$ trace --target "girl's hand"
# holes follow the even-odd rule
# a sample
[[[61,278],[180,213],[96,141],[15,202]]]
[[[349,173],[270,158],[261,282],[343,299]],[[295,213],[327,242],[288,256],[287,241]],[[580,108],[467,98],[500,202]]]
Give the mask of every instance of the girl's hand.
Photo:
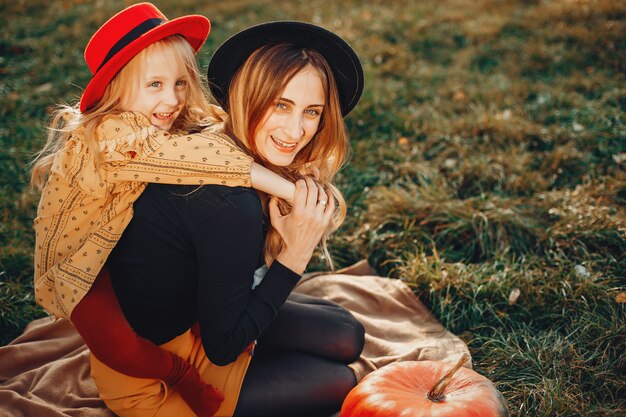
[[[315,249],[328,227],[335,209],[335,201],[331,194],[327,193],[308,176],[306,180],[297,180],[292,212],[286,215],[281,214],[276,200],[271,198],[269,205],[271,223],[284,241],[284,247],[277,257],[278,261],[293,271],[299,274],[303,273]]]

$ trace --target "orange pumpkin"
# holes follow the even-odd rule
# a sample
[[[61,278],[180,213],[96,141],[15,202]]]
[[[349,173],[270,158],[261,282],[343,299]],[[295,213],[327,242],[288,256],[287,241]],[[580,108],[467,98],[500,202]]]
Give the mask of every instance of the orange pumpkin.
[[[470,357],[465,354],[455,366],[439,361],[409,361],[390,364],[373,372],[364,378],[346,397],[341,410],[340,417],[492,417],[508,417],[509,413],[506,403],[502,395],[488,379],[472,370],[461,367]]]

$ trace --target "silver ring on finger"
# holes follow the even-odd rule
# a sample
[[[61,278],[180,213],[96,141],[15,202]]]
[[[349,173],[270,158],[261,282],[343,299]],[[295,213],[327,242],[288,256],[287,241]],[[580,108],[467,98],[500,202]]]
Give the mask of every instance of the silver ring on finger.
[[[327,205],[327,200],[320,200],[319,199],[318,204],[324,207]]]

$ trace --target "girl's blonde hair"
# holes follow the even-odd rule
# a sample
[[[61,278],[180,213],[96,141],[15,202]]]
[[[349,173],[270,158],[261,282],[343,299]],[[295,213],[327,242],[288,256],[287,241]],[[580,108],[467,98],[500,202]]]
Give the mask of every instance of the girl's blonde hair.
[[[82,114],[79,110],[79,105],[59,105],[52,115],[46,143],[43,148],[35,157],[32,164],[31,186],[41,188],[45,182],[56,154],[61,149],[74,131],[83,127],[89,151],[94,155],[99,155],[97,147],[97,127],[105,116],[121,113],[120,105],[125,97],[130,94],[136,94],[141,70],[149,56],[153,54],[164,54],[168,60],[179,64],[179,71],[187,76],[187,103],[172,127],[172,131],[186,131],[197,130],[214,122],[217,114],[216,108],[209,103],[210,93],[205,87],[193,49],[182,35],[174,35],[151,44],[130,60],[110,82],[98,103]]]
[[[233,78],[229,87],[228,108],[229,117],[225,121],[225,132],[241,144],[243,149],[248,149],[255,160],[282,176],[294,181],[311,172],[309,167],[317,167],[319,171],[319,183],[331,192],[338,203],[338,208],[329,227],[322,240],[322,247],[331,269],[333,265],[327,249],[327,237],[342,224],[346,214],[346,203],[341,193],[333,183],[333,179],[346,160],[349,144],[346,128],[342,117],[339,96],[331,68],[325,59],[315,50],[298,47],[285,43],[273,45],[266,45],[253,52]],[[326,101],[318,129],[312,139],[296,156],[291,164],[285,167],[274,166],[263,159],[256,147],[254,136],[267,111],[280,96],[288,83],[299,71],[310,65],[316,70],[321,79],[324,90]],[[268,266],[284,246],[282,240],[277,232],[269,225],[265,245],[265,259]],[[286,202],[281,201],[280,206],[283,214],[291,210]]]

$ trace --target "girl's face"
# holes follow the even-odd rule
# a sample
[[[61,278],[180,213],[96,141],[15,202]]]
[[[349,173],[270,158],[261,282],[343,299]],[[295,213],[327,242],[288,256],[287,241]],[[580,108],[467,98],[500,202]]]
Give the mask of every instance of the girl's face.
[[[270,163],[277,166],[288,166],[300,150],[310,141],[317,131],[325,103],[325,98],[322,81],[316,70],[312,66],[308,65],[301,70],[289,81],[281,95],[277,98],[266,112],[262,120],[256,129],[254,136],[255,145],[260,155]]]
[[[186,105],[187,97],[187,79],[182,67],[162,53],[151,53],[146,56],[138,74],[136,85],[129,89],[120,102],[123,111],[133,111],[140,112],[146,116],[153,125],[165,131],[169,130]]]

